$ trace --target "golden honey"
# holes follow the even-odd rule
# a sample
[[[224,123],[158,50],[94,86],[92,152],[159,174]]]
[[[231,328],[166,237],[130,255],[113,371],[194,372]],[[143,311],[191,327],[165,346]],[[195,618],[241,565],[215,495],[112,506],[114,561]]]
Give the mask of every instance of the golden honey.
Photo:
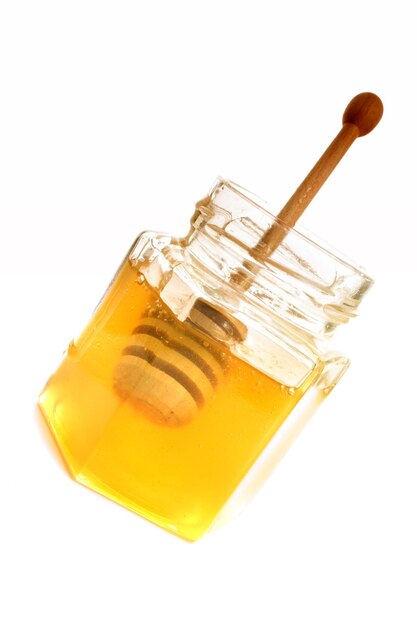
[[[224,519],[262,483],[316,406],[336,384],[349,365],[349,360],[330,345],[335,329],[356,316],[359,303],[374,281],[361,269],[298,230],[287,228],[283,242],[263,261],[250,255],[276,220],[261,200],[228,180],[220,179],[203,201],[197,203],[188,235],[182,239],[147,230],[137,238],[116,276],[80,337],[70,344],[59,367],[40,394],[40,405],[74,479],[187,540],[196,541],[207,529]]]
[[[126,260],[80,338],[70,344],[60,366],[47,383],[40,397],[40,406],[75,479],[168,530],[188,540],[196,540],[207,530],[267,444],[318,376],[315,368],[298,389],[286,387],[231,354],[226,347],[202,334],[186,322],[178,322],[131,263]],[[118,374],[128,346],[132,346],[132,332],[147,320],[147,326],[153,326],[149,319],[155,319],[166,334],[174,327],[178,352],[182,340],[186,348],[181,358],[185,361],[194,344],[199,343],[216,376],[212,388],[205,382],[203,397],[195,411],[188,411],[186,419],[171,419],[154,405],[132,399],[128,393],[121,392]],[[135,368],[135,350],[130,349],[129,358]],[[161,396],[168,391],[161,385]],[[145,366],[152,369],[152,361]]]

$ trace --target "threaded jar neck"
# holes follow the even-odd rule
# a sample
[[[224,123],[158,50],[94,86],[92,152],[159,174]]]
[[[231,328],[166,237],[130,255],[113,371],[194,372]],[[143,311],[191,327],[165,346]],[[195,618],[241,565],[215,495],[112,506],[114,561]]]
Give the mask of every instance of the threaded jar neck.
[[[243,308],[257,309],[259,317],[269,319],[269,325],[283,323],[296,334],[310,335],[312,340],[330,337],[338,326],[345,323],[357,315],[358,306],[374,281],[360,268],[329,247],[297,229],[282,226],[285,232],[283,241],[268,259],[262,262],[255,260],[250,252],[276,219],[268,210],[265,202],[230,181],[220,179],[206,198],[197,204],[186,246],[187,252],[196,268],[201,268],[210,284],[210,275],[217,285],[221,282],[225,290],[233,291],[241,299]],[[245,290],[231,280],[237,272],[245,274]]]

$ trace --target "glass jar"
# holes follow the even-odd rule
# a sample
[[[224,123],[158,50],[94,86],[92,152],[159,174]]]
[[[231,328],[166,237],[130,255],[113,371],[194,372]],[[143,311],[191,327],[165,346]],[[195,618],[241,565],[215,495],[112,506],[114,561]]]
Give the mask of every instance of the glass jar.
[[[331,348],[331,338],[336,328],[356,315],[358,305],[373,282],[361,269],[299,231],[280,225],[286,231],[282,243],[267,260],[258,260],[250,253],[275,219],[258,198],[227,180],[219,180],[209,195],[196,205],[189,234],[182,239],[147,231],[136,240],[85,330],[68,348],[63,360],[40,394],[40,406],[75,479],[185,539],[196,540],[235,504],[260,484],[318,402],[333,388],[349,365],[348,359]]]

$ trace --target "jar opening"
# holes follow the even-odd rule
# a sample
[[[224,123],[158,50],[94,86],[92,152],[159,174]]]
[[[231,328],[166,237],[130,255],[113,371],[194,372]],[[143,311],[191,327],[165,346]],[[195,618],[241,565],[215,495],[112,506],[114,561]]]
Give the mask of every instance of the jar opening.
[[[227,283],[232,273],[243,268],[248,274],[246,297],[265,303],[274,313],[315,336],[330,335],[339,324],[356,316],[358,305],[374,282],[364,270],[325,243],[299,229],[283,226],[285,237],[278,248],[263,262],[254,261],[249,253],[265,232],[277,218],[268,210],[267,203],[231,181],[220,179],[206,198],[197,205],[197,210],[192,221],[193,230],[189,238],[190,252],[218,277]],[[250,265],[255,266],[255,272],[248,269]]]

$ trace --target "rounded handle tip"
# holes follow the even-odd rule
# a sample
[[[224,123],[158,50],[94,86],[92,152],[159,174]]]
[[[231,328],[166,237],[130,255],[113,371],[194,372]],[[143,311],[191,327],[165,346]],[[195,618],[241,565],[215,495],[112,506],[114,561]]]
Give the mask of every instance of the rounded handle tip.
[[[376,127],[383,115],[383,105],[381,100],[375,93],[365,92],[359,94],[352,99],[345,110],[343,117],[343,124],[353,124],[359,129],[359,136],[363,136],[369,133]]]

